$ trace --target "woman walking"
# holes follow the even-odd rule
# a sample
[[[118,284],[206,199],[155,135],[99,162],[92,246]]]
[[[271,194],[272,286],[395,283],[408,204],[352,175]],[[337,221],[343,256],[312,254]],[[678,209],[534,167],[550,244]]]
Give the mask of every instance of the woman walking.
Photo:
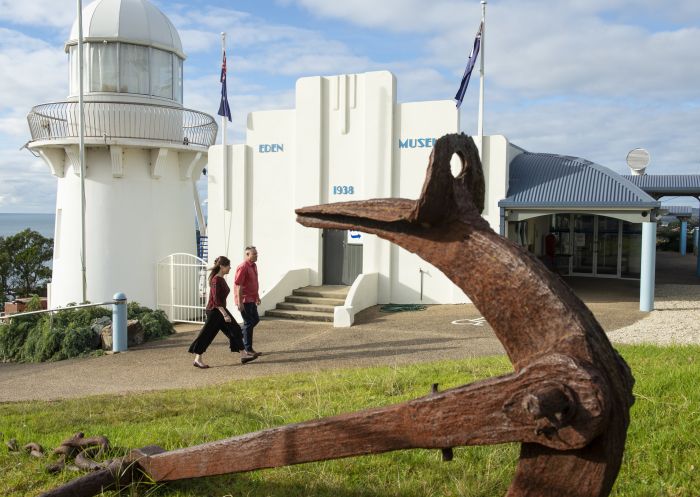
[[[224,278],[231,268],[230,260],[224,256],[218,256],[215,261],[209,277],[210,291],[206,311],[207,318],[203,327],[189,348],[189,352],[196,354],[193,364],[196,368],[205,369],[210,367],[202,361],[202,356],[218,332],[221,331],[229,338],[231,352],[240,352],[240,359],[243,364],[254,360],[259,356],[245,351],[242,336],[242,330],[226,307],[226,300],[230,290]]]

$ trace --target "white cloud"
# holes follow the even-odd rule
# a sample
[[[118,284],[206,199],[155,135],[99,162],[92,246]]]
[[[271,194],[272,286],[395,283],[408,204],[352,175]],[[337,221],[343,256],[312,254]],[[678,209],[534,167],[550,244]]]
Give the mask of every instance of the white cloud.
[[[400,32],[438,32],[457,27],[462,30],[471,31],[476,28],[481,15],[480,3],[475,0],[468,2],[457,0],[384,0],[380,2],[372,0],[355,0],[347,2],[330,2],[326,0],[277,0],[280,5],[296,5],[305,9],[312,15],[321,18],[332,18],[346,21],[360,26]],[[507,17],[519,23],[525,28],[530,24],[539,20],[549,21],[550,30],[558,28],[575,31],[578,24],[574,23],[558,26],[555,21],[563,13],[569,13],[574,20],[580,16],[593,16],[638,22],[642,20],[675,22],[687,25],[695,25],[700,17],[700,4],[695,0],[678,0],[671,5],[660,0],[568,0],[564,2],[535,2],[531,0],[504,0],[487,4],[487,19],[491,19],[493,10],[501,9]]]
[[[700,46],[700,29],[694,27],[680,28],[670,31],[651,32],[643,27],[605,21],[597,17],[553,7],[545,16],[534,16],[530,14],[532,8],[525,4],[492,6],[485,41],[485,58],[487,74],[490,83],[510,92],[513,99],[550,97],[562,95],[599,97],[676,99],[697,98],[697,81],[700,81],[700,65],[689,63],[697,57],[694,47]],[[435,35],[429,42],[430,55],[435,62],[451,69],[456,78],[462,71],[473,34],[458,30],[447,30]]]
[[[623,174],[629,173],[624,159],[631,149],[641,147],[648,149],[652,156],[652,163],[648,171],[652,174],[700,174],[700,158],[697,154],[694,137],[700,134],[700,122],[696,111],[652,105],[640,108],[627,106],[622,102],[559,101],[537,103],[518,107],[487,109],[485,120],[487,133],[494,132],[505,135],[515,144],[533,152],[544,152],[578,156],[591,160]]]
[[[0,28],[0,67],[7,68],[0,79],[0,95],[7,97],[0,100],[0,202],[0,212],[53,212],[55,202],[55,182],[43,160],[34,157],[25,150],[19,151],[20,147],[30,138],[26,115],[34,105],[64,98],[67,93],[68,76],[66,56],[60,47],[54,47],[40,39],[30,37],[13,30]]]
[[[472,19],[476,20],[480,15],[480,8],[478,3],[474,2],[474,9],[468,9],[464,1],[454,0],[437,0],[433,1],[419,0],[357,0],[342,2],[332,2],[325,0],[281,0],[281,4],[288,5],[293,3],[305,8],[314,16],[342,19],[364,27],[378,28],[398,32],[424,32],[436,30],[437,25],[441,27],[463,25],[465,20]]]
[[[14,24],[25,25],[55,27],[69,29],[77,15],[76,4],[75,0],[27,0],[23,1],[11,0],[0,0],[0,20],[10,22]]]
[[[56,178],[52,176],[42,159],[32,157],[26,150],[20,151],[10,148],[3,147],[0,157],[0,212],[53,212],[55,207],[56,183]]]
[[[0,81],[0,95],[12,97],[0,99],[0,112],[8,112],[15,115],[24,114],[34,105],[58,98],[64,98],[68,90],[68,79],[67,58],[62,49],[51,46],[42,40],[28,37],[12,30],[0,29],[0,67],[6,68]]]
[[[697,98],[697,83],[700,79],[700,64],[690,63],[697,58],[696,47],[700,46],[700,2],[681,0],[670,7],[656,0],[578,0],[548,3],[506,0],[488,5],[485,45],[487,69],[491,82],[527,98],[565,94],[617,96],[644,98]],[[389,0],[380,3],[367,0],[348,2],[328,2],[324,0],[286,0],[307,9],[314,16],[339,19],[361,26],[420,35],[425,39],[424,47],[431,66],[448,68],[458,80],[466,61],[480,17],[480,4],[442,0],[427,2],[423,0]],[[663,20],[677,23],[672,27],[662,25]]]
[[[330,74],[369,70],[374,66],[369,58],[354,54],[351,48],[318,32],[293,26],[266,22],[262,19],[235,10],[218,8],[208,9],[194,9],[188,6],[177,5],[173,7],[174,14],[169,14],[179,28],[184,49],[188,53],[218,52],[221,42],[219,31],[227,32],[227,55],[231,72],[254,72],[298,77],[311,74]]]

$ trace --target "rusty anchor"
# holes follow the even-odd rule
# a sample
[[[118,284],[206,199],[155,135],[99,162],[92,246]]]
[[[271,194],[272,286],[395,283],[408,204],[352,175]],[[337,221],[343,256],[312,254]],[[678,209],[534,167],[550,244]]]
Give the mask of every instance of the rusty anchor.
[[[101,470],[84,476],[42,495],[47,497],[96,495],[106,486],[132,481],[145,473],[152,481],[164,482],[414,448],[440,449],[447,460],[452,457],[451,447],[521,442],[520,458],[507,497],[560,497],[603,497],[609,494],[620,468],[628,426],[634,380],[626,363],[614,350],[594,316],[561,279],[523,249],[493,232],[480,214],[484,206],[484,176],[474,140],[460,133],[439,138],[432,152],[423,189],[419,200],[385,199],[330,204],[297,209],[298,222],[308,227],[363,231],[395,243],[436,266],[467,294],[493,328],[514,367],[514,372],[437,393],[437,385],[428,396],[404,403],[269,429],[224,440],[166,452],[156,446],[137,450]],[[455,153],[462,159],[461,173],[452,175],[449,163]]]

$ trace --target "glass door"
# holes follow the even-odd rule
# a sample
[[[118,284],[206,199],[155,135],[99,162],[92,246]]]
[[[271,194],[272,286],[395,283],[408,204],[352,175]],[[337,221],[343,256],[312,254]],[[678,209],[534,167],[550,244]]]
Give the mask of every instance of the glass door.
[[[555,214],[553,221],[553,226],[552,231],[557,239],[555,255],[555,261],[557,272],[562,275],[569,275],[571,271],[570,262],[572,257],[571,236],[571,228],[570,226],[571,214]]]
[[[596,274],[602,276],[618,276],[618,268],[620,241],[620,225],[621,221],[611,218],[598,216],[598,225],[596,270]]]
[[[572,272],[575,274],[592,275],[594,271],[594,265],[596,246],[594,238],[595,234],[595,216],[586,214],[573,214],[573,249]]]
[[[624,221],[622,226],[621,255],[621,277],[626,278],[640,278],[641,258],[642,223],[632,223]]]

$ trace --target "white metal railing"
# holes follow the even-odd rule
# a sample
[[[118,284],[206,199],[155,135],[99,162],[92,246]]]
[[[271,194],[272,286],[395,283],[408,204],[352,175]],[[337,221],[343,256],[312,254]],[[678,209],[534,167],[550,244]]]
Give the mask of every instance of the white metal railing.
[[[32,315],[51,313],[90,307],[97,307],[102,306],[113,305],[115,301],[110,301],[106,302],[98,303],[93,303],[74,305],[67,306],[50,309],[43,309],[35,311],[31,311],[19,313],[0,313],[0,320],[5,320]]]
[[[192,254],[176,253],[168,256],[159,262],[157,266],[157,308],[166,312],[170,321],[174,322],[203,323],[206,319],[205,309],[208,290],[208,283],[206,261]]]
[[[154,104],[104,101],[89,101],[84,103],[85,137],[110,139],[115,138],[122,138],[152,140],[179,144],[208,147],[214,144],[217,135],[218,127],[214,119],[207,114],[194,110]],[[42,140],[58,140],[78,137],[79,127],[78,102],[56,102],[37,105],[31,110],[27,118],[33,141]]]

